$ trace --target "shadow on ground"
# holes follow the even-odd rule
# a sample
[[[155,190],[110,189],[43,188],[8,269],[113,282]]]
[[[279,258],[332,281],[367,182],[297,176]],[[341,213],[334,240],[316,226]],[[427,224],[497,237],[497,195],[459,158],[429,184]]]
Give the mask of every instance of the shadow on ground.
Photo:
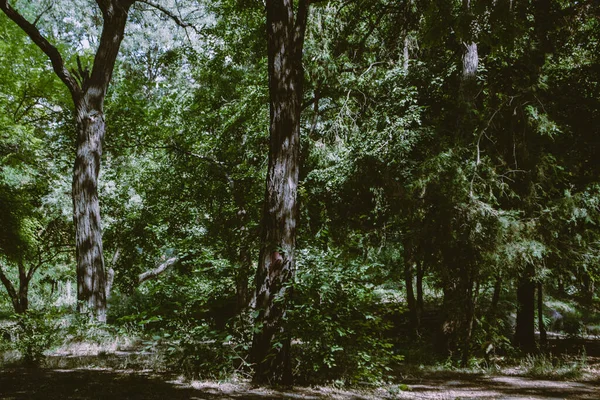
[[[586,400],[600,399],[599,381],[587,382],[574,382],[538,380],[515,376],[492,376],[465,374],[443,374],[405,380],[411,391],[395,391],[380,389],[365,393],[320,388],[298,388],[288,391],[279,391],[261,388],[253,388],[244,384],[221,384],[206,382],[197,382],[189,385],[179,382],[172,377],[131,371],[88,369],[71,370],[10,368],[0,371],[0,399],[17,400],[33,399],[56,400],[92,399],[99,400],[141,399],[148,400],[177,400],[181,399],[216,400],[246,399],[251,400],[280,399],[347,399],[351,400],[392,399],[492,399],[500,400],[533,399],[547,400],[552,399]]]
[[[274,396],[270,394],[256,394],[245,392],[220,393],[217,389],[208,387],[196,389],[187,385],[171,381],[172,377],[147,375],[139,373],[97,370],[67,370],[27,369],[20,368],[0,371],[0,398],[14,400],[37,399],[51,400],[94,399],[100,400],[143,399],[171,399],[175,400],[184,399],[204,399],[208,400],[227,399],[241,399],[258,400],[284,398],[289,397]]]
[[[405,382],[411,387],[411,393],[404,393],[398,397],[403,398],[440,399],[470,398],[481,399],[513,400],[520,399],[551,399],[596,400],[600,399],[600,387],[597,382],[577,382],[542,380],[516,376],[493,376],[462,374],[453,375],[432,376],[422,379],[412,379]]]

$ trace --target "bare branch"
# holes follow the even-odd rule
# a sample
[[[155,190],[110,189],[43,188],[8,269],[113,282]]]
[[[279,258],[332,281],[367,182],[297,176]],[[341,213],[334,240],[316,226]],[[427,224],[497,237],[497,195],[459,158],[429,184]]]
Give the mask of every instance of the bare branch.
[[[27,21],[24,17],[11,7],[7,0],[0,0],[0,9],[28,35],[32,40],[49,58],[56,74],[67,87],[71,93],[74,101],[77,102],[81,95],[81,88],[65,66],[63,59],[60,53],[40,32],[34,25]]]
[[[164,262],[164,263],[153,269],[143,273],[138,276],[138,285],[146,281],[154,278],[165,272],[169,267],[175,263],[179,259],[176,257],[172,257]]]

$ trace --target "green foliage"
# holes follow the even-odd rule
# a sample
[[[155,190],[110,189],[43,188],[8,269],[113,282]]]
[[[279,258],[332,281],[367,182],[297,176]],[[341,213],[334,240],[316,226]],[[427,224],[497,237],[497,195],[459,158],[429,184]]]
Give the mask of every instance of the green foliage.
[[[305,383],[340,382],[348,384],[357,384],[361,382],[377,382],[388,379],[394,365],[403,358],[396,354],[388,334],[391,327],[386,320],[386,314],[393,305],[382,304],[382,300],[371,280],[381,266],[375,263],[360,264],[343,258],[339,253],[327,252],[312,249],[303,251],[298,261],[300,267],[287,323],[291,327],[294,340],[298,343],[291,345],[295,364],[294,370],[298,380]]]
[[[168,369],[182,373],[187,377],[194,379],[216,379],[221,380],[229,378],[235,375],[246,377],[250,376],[251,366],[248,361],[248,357],[252,335],[251,325],[249,321],[249,315],[241,315],[240,317],[230,321],[223,331],[216,330],[206,323],[179,326],[173,330],[173,334],[163,333],[166,342],[161,349],[164,353],[167,360]],[[154,338],[160,338],[159,334]]]
[[[10,344],[10,347],[14,347],[20,354],[25,365],[30,366],[39,366],[45,357],[44,352],[48,350],[53,346],[57,344],[60,336],[57,315],[53,310],[29,310],[25,313],[15,315],[15,325],[10,325],[8,329],[11,337],[15,338],[15,341]]]

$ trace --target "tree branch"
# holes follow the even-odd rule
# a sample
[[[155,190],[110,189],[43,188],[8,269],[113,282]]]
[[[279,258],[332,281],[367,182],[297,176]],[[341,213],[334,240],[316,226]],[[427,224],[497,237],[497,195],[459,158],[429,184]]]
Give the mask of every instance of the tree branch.
[[[146,281],[154,278],[165,272],[167,269],[177,261],[178,261],[178,257],[172,257],[154,269],[147,271],[143,273],[138,276],[138,285]]]
[[[55,2],[56,1],[52,0],[48,6],[37,16],[32,25],[36,26],[45,13],[46,13],[51,10],[52,7],[54,6]]]
[[[28,35],[31,39],[49,58],[56,74],[67,87],[71,94],[76,103],[81,95],[81,89],[79,85],[66,68],[60,52],[46,39],[34,25],[27,21],[24,17],[11,7],[7,0],[0,0],[0,9]]]
[[[183,19],[164,7],[157,3],[151,0],[138,0],[139,3],[143,3],[151,7],[156,9],[167,16],[172,20],[179,26],[185,29],[189,28],[193,29],[196,33],[200,34],[200,30],[194,25],[190,23],[183,20]]]

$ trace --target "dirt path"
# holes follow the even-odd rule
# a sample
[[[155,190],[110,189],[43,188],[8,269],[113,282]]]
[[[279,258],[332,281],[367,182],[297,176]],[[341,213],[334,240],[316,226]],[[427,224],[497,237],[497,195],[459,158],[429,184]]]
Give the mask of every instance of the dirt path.
[[[107,400],[131,399],[164,400],[194,399],[215,400],[246,399],[250,400],[269,399],[349,399],[353,400],[386,399],[507,399],[515,400],[534,399],[557,399],[596,400],[600,399],[600,381],[583,383],[536,380],[511,376],[461,376],[454,378],[438,378],[414,379],[407,382],[411,391],[398,391],[393,387],[367,392],[337,390],[329,388],[299,388],[288,391],[278,391],[260,388],[253,388],[246,384],[195,382],[187,384],[168,376],[160,376],[131,371],[121,371],[90,369],[67,370],[47,369],[27,369],[18,368],[0,370],[0,399],[21,400],[29,399],[60,400],[88,399]]]

